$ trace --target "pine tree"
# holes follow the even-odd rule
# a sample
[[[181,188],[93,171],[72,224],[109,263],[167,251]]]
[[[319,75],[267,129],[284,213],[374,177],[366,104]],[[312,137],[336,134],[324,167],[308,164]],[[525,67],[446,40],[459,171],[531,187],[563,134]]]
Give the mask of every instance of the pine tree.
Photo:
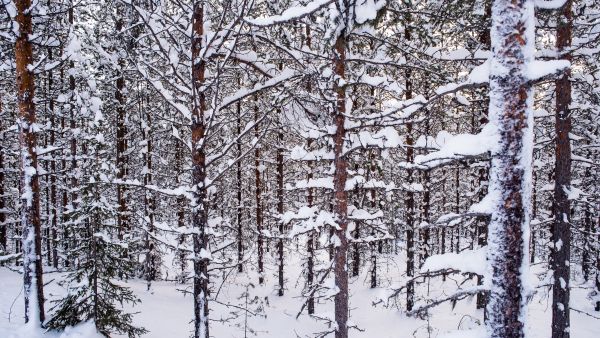
[[[526,295],[523,283],[523,277],[528,270],[529,199],[530,195],[533,145],[533,125],[531,86],[527,71],[533,59],[534,29],[533,2],[528,0],[520,0],[515,3],[505,0],[495,0],[492,9],[492,24],[491,37],[492,53],[490,70],[490,121],[498,128],[499,138],[499,146],[493,151],[490,178],[490,190],[498,195],[492,214],[488,238],[488,260],[492,270],[490,295],[487,310],[488,316],[487,327],[491,338],[513,338],[524,337],[524,323]]]
[[[62,329],[92,320],[99,333],[109,336],[114,333],[124,334],[130,337],[136,337],[148,332],[144,329],[132,325],[133,315],[121,309],[125,303],[134,305],[140,302],[130,289],[117,280],[119,276],[133,274],[136,267],[135,262],[128,257],[128,243],[121,239],[117,220],[119,208],[106,198],[115,171],[113,166],[105,161],[109,146],[105,138],[105,122],[100,110],[100,98],[91,96],[88,100],[92,105],[90,109],[92,114],[86,139],[90,152],[90,157],[86,164],[85,173],[88,179],[79,189],[80,205],[70,214],[71,222],[70,229],[74,237],[73,241],[77,246],[70,248],[71,253],[76,259],[76,268],[69,272],[66,277],[60,284],[67,289],[67,294],[54,304],[52,317],[46,325],[52,329]]]

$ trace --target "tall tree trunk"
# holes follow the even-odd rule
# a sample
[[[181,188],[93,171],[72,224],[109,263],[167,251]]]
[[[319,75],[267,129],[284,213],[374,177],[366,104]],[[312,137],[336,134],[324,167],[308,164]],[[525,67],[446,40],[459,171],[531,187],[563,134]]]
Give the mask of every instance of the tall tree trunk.
[[[537,220],[537,190],[536,186],[537,182],[537,172],[534,167],[532,182],[532,213],[531,220]],[[531,228],[530,251],[530,262],[531,264],[535,263],[535,258],[537,253],[536,250],[536,230],[534,225],[532,224]]]
[[[309,290],[309,294],[307,302],[307,311],[309,315],[314,314],[315,308],[315,301],[314,294],[312,290],[314,284],[315,274],[314,270],[315,262],[315,240],[314,231],[312,231],[307,234],[307,256],[308,254],[307,263],[307,289]],[[314,188],[308,188],[307,197],[307,205],[310,209],[314,204]],[[307,182],[311,181],[313,177],[314,162],[312,160],[309,164],[309,168],[307,176]],[[310,138],[307,142],[307,149],[310,150],[312,141]]]
[[[370,286],[372,288],[376,288],[378,283],[377,272],[377,248],[379,245],[379,253],[381,253],[382,240],[376,241],[378,242],[373,241],[369,244],[371,256]],[[368,170],[368,174],[367,181],[374,178],[377,168],[375,159],[376,159],[375,152],[371,150],[370,155],[370,165]],[[373,187],[370,192],[370,206],[374,211],[377,206],[377,190]],[[374,240],[376,233],[372,227],[371,235]],[[370,95],[374,95],[374,91],[372,90]]]
[[[0,253],[6,253],[7,249],[8,240],[7,235],[6,214],[5,207],[4,187],[5,183],[4,168],[4,151],[3,144],[4,143],[0,142]],[[4,117],[2,114],[3,107],[2,102],[2,97],[0,94],[0,131],[2,130]]]
[[[455,176],[455,211],[453,211],[457,214],[460,214],[460,178],[460,162],[458,162],[456,167]],[[460,253],[460,247],[461,229],[460,224],[459,222],[456,226],[456,253]],[[459,133],[459,129],[457,125],[457,133]]]
[[[488,225],[490,221],[490,216],[479,216],[476,218],[477,226],[477,243],[479,247],[487,246]],[[479,200],[481,201],[488,194],[489,174],[489,162],[478,170]],[[486,19],[485,24],[479,35],[479,40],[485,51],[486,50],[491,50],[491,22]],[[489,122],[489,97],[487,94],[483,100],[482,111],[479,117],[479,129]],[[487,300],[487,292],[481,292],[477,294],[476,301],[476,309],[483,309],[483,313],[484,321],[487,320],[487,313],[486,309],[488,300]],[[492,3],[491,1],[486,3],[485,11],[486,15],[485,18],[491,18]],[[477,275],[477,285],[483,285],[483,275]]]
[[[307,289],[309,290],[309,294],[307,302],[307,311],[310,316],[315,313],[315,303],[314,294],[312,291],[315,275],[314,271],[315,251],[315,243],[314,232],[312,231],[307,234]],[[305,28],[306,34],[306,46],[310,49],[312,45],[312,41],[310,25],[308,23]],[[314,203],[314,188],[308,188],[307,195],[307,204],[310,209]],[[307,182],[310,182],[313,177],[314,161],[309,161],[309,169],[307,175]],[[307,150],[311,149],[312,139],[307,139]],[[311,92],[312,87],[310,81],[307,84],[307,92]]]
[[[179,139],[175,139],[175,159],[174,157],[176,174],[175,181],[176,185],[179,186],[183,183],[182,177],[184,176],[183,163],[183,148]],[[177,210],[176,214],[177,220],[177,225],[178,229],[183,230],[185,226],[186,199],[183,195],[178,195],[176,200]],[[179,282],[185,283],[186,279],[187,261],[187,253],[182,249],[178,249],[178,260],[180,272],[179,278]],[[182,232],[178,237],[178,244],[180,248],[184,246],[186,237]]]
[[[571,129],[571,115],[569,107],[571,103],[571,93],[570,72],[566,71],[555,82],[556,92],[555,129],[556,133],[555,152],[555,159],[554,218],[551,234],[551,255],[550,264],[553,271],[552,332],[552,338],[570,338],[570,318],[569,314],[570,292],[570,268],[569,264],[571,243],[570,218],[571,209],[568,192],[571,188],[571,147],[569,137]],[[563,53],[560,58],[571,61],[571,53],[567,50],[571,47],[572,24],[572,0],[567,0],[561,10],[558,20],[556,46],[559,53]]]
[[[237,248],[238,258],[237,256],[238,264],[238,272],[243,272],[243,261],[244,257],[243,238],[242,215],[243,217],[242,184],[242,161],[238,160],[236,164],[237,205],[237,235]],[[236,102],[237,118],[237,136],[241,135],[241,101]],[[236,141],[237,155],[242,157],[242,145],[241,140]]]
[[[51,207],[50,224],[50,234],[52,242],[52,265],[56,270],[58,267],[58,238],[57,233],[58,221],[57,200],[56,177],[56,160],[51,158],[50,163],[50,203]],[[50,142],[51,146],[55,146],[56,139],[55,132],[55,102],[52,95],[53,81],[53,73],[50,69],[48,76],[48,90],[50,94],[49,104],[50,124]],[[50,61],[53,59],[52,54],[52,48],[48,48],[48,57]]]
[[[37,157],[36,149],[37,145],[37,136],[33,129],[36,122],[35,103],[34,105],[35,86],[34,71],[28,67],[34,64],[32,46],[29,38],[33,33],[30,0],[18,0],[14,2],[17,10],[18,35],[15,44],[17,99],[19,114],[19,141],[21,152],[21,164],[20,191],[22,200],[21,213],[21,223],[23,243],[23,269],[25,313],[25,321],[40,325],[45,321],[42,272],[41,249],[40,198]]]
[[[337,100],[334,115],[334,121],[336,129],[333,139],[334,149],[334,212],[337,222],[337,227],[334,231],[333,237],[334,255],[334,266],[335,284],[339,290],[334,296],[336,329],[335,338],[348,338],[348,282],[347,261],[348,241],[346,234],[348,223],[348,200],[345,188],[347,177],[347,160],[343,152],[346,134],[345,127],[346,101],[345,85],[338,85],[338,80],[334,80],[334,89]],[[345,79],[346,38],[344,30],[337,38],[334,47],[334,74],[340,79]]]
[[[406,267],[406,274],[409,279],[406,288],[406,310],[411,311],[414,305],[414,281],[410,278],[414,276],[415,264],[414,220],[414,192],[412,191],[413,175],[413,169],[407,169],[407,183],[409,187],[405,197],[406,219],[406,246],[407,250]],[[407,124],[406,141],[407,150],[406,157],[407,162],[410,163],[414,162],[414,141],[411,135],[412,133],[412,123]],[[407,99],[410,99],[409,94],[410,75],[407,74]]]
[[[283,215],[284,209],[284,163],[283,152],[284,136],[281,130],[278,134],[277,157],[277,198],[278,202],[277,207],[277,211],[279,215]],[[284,232],[284,223],[280,219],[279,224],[278,256],[279,258],[278,276],[279,288],[278,293],[279,297],[284,295],[284,244],[283,240]]]
[[[490,222],[488,240],[488,261],[492,269],[487,326],[491,338],[518,338],[524,336],[524,311],[526,299],[522,279],[528,272],[528,238],[531,185],[533,133],[532,94],[530,80],[526,76],[533,57],[534,31],[534,5],[532,0],[494,0],[492,11],[492,50],[490,80],[490,119],[498,128],[499,144],[493,152],[490,179],[490,189],[499,193]]]
[[[127,124],[126,101],[125,93],[126,89],[124,70],[125,66],[125,60],[120,56],[117,65],[117,70],[115,98],[117,102],[116,113],[117,117],[116,134],[116,165],[117,169],[116,178],[120,181],[126,180],[127,172],[127,158],[126,154],[127,150]],[[117,199],[118,207],[117,222],[119,239],[122,239],[130,227],[127,206],[127,189],[124,184],[117,184]],[[116,20],[115,27],[116,32],[121,40],[124,40],[124,30],[123,13],[120,13]],[[123,11],[122,7],[120,10]]]
[[[255,158],[255,166],[254,170],[255,176],[255,191],[256,213],[257,239],[257,251],[259,282],[260,285],[264,284],[264,253],[263,222],[263,216],[262,203],[261,199],[262,195],[261,189],[262,187],[261,176],[260,149],[259,145],[256,145],[254,154]],[[258,97],[255,95],[255,107],[254,105],[256,123],[258,123]],[[258,127],[255,127],[255,136],[258,141],[259,135]]]
[[[412,191],[413,173],[413,169],[407,169],[407,184],[409,187],[405,195],[406,221],[406,245],[407,249],[406,270],[406,274],[409,279],[406,288],[406,307],[407,311],[411,311],[414,305],[414,283],[411,278],[414,276],[415,264],[415,255],[414,230],[415,222],[414,218],[415,214],[414,209],[415,209],[414,192]],[[409,122],[406,126],[406,159],[407,163],[414,163],[414,140],[412,136],[412,131],[413,125]],[[405,98],[409,100],[413,97],[412,89],[413,85],[412,80],[412,70],[406,69],[406,81]],[[405,23],[406,27],[404,37],[408,44],[412,38],[412,30],[411,29],[412,19],[410,14],[405,14]]]
[[[207,230],[208,210],[206,182],[205,127],[204,113],[205,109],[205,94],[203,90],[205,79],[205,64],[201,56],[203,36],[204,12],[202,2],[194,0],[192,19],[192,73],[193,105],[191,130],[192,136],[192,181],[193,187],[192,224],[195,231],[192,236],[194,256],[193,264],[194,268],[194,277],[193,290],[194,298],[195,338],[209,338],[209,315],[208,298],[209,294],[208,283],[208,267],[209,263],[208,240],[209,234]]]
[[[145,245],[146,255],[145,259],[147,288],[150,289],[151,282],[157,279],[158,271],[158,255],[153,237],[155,230],[155,199],[151,191],[146,189],[144,193],[144,205],[145,215],[147,219],[147,229]],[[149,109],[146,109],[146,123],[144,127],[143,136],[146,141],[146,150],[144,156],[146,171],[144,177],[144,185],[153,185],[153,161],[152,154],[153,150],[152,133],[152,117]],[[143,97],[140,99],[141,103],[140,112],[144,112],[143,101]]]

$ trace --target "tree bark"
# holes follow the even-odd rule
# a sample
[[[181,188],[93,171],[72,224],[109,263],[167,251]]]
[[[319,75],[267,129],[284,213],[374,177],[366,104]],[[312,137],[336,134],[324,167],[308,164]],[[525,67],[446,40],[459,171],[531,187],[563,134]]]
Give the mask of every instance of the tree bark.
[[[200,1],[194,1],[192,20],[192,59],[193,103],[191,131],[192,135],[192,181],[193,187],[192,224],[195,231],[192,236],[193,240],[194,262],[194,281],[193,285],[195,324],[195,338],[209,338],[209,315],[208,298],[209,294],[208,283],[208,268],[209,264],[208,243],[209,235],[207,230],[208,212],[207,193],[205,184],[206,178],[206,160],[204,139],[205,135],[205,122],[204,118],[205,106],[205,94],[203,90],[205,79],[205,64],[201,56],[203,36],[204,10]]]
[[[284,211],[284,163],[283,152],[284,136],[282,132],[278,133],[277,158],[277,198],[278,202],[277,207],[277,211],[279,215],[283,215]],[[284,232],[284,223],[280,219],[279,224],[278,255],[279,259],[278,276],[279,287],[278,293],[279,297],[284,295],[284,244],[283,240]]]
[[[255,159],[255,166],[254,170],[255,176],[255,191],[256,213],[257,239],[257,251],[259,282],[260,285],[264,284],[264,240],[262,232],[263,232],[263,216],[262,203],[261,199],[262,195],[261,188],[262,188],[260,164],[260,146],[256,144],[254,153]],[[258,97],[255,96],[255,107],[254,105],[256,122],[258,123]],[[258,127],[255,127],[255,136],[258,141],[259,135]]]
[[[569,313],[570,289],[570,254],[571,242],[570,219],[571,208],[568,193],[571,188],[571,147],[569,137],[571,129],[571,116],[570,112],[571,96],[570,72],[566,70],[555,82],[556,97],[555,122],[556,141],[555,146],[555,162],[554,214],[554,220],[551,233],[551,255],[550,264],[553,271],[552,332],[552,338],[570,338],[570,318]],[[570,61],[571,55],[568,49],[571,45],[572,23],[572,0],[567,0],[561,10],[558,21],[556,45],[558,53],[562,53],[561,58]]]
[[[412,190],[413,176],[413,169],[407,169],[407,175],[406,179],[409,187],[405,195],[406,221],[406,243],[407,249],[406,270],[406,274],[409,279],[406,289],[406,307],[407,311],[411,311],[414,305],[414,281],[410,278],[414,276],[415,265],[414,218],[415,215],[414,210],[415,209],[414,194]],[[411,122],[406,125],[406,159],[407,163],[414,163],[414,140],[412,136],[412,132],[413,126]],[[412,73],[410,69],[406,69],[406,82],[405,97],[408,101],[413,96],[412,89],[413,85],[411,77]],[[406,25],[404,37],[407,42],[412,39],[411,23],[412,19],[410,14],[405,14],[405,25]]]
[[[28,67],[34,64],[32,46],[29,38],[33,33],[30,0],[18,0],[14,2],[17,10],[18,35],[15,44],[17,99],[19,114],[19,142],[21,150],[21,175],[20,179],[21,207],[21,221],[23,244],[23,269],[25,313],[25,323],[30,321],[37,325],[41,325],[45,320],[41,254],[40,194],[36,148],[37,144],[37,137],[35,131],[36,117],[34,100],[35,90],[35,84],[34,71]]]
[[[6,254],[8,241],[7,236],[7,225],[5,224],[6,220],[4,190],[5,180],[4,171],[4,150],[3,145],[0,141],[0,252]],[[3,105],[2,104],[2,97],[0,94],[0,116],[2,116]],[[0,120],[0,131],[3,127],[4,116]]]
[[[534,31],[534,3],[529,0],[495,0],[492,9],[492,50],[490,78],[490,119],[498,128],[499,143],[492,153],[492,160],[490,180],[490,189],[499,193],[490,222],[488,240],[488,261],[492,269],[487,326],[491,338],[515,338],[524,337],[524,311],[526,299],[522,279],[528,272],[528,238],[531,185],[533,133],[532,94],[530,80],[526,75],[533,57]]]
[[[244,257],[243,238],[243,234],[242,219],[243,213],[242,190],[242,160],[236,162],[236,171],[237,193],[237,219],[236,217],[237,225],[237,248],[238,258],[237,256],[238,264],[238,272],[243,272],[243,261]],[[236,102],[237,116],[237,136],[241,135],[241,101]],[[236,143],[237,152],[238,156],[242,156],[242,145],[240,139]]]
[[[126,98],[124,93],[126,89],[124,70],[125,66],[125,60],[121,57],[118,58],[118,68],[117,72],[115,98],[117,102],[116,112],[117,118],[116,143],[116,163],[117,171],[116,178],[120,181],[125,180],[127,175],[127,158],[126,154],[127,150],[127,127]],[[122,184],[117,184],[117,194],[118,212],[117,219],[119,235],[119,239],[123,239],[124,235],[130,228],[127,207],[127,188]],[[124,34],[123,19],[122,12],[116,20],[115,27],[116,33],[120,35]]]
[[[347,160],[343,151],[346,134],[345,127],[346,99],[345,86],[338,83],[337,78],[334,82],[334,90],[336,98],[336,103],[334,115],[334,121],[336,129],[333,139],[334,147],[334,166],[335,170],[333,179],[334,187],[334,212],[337,222],[337,227],[334,231],[333,237],[334,255],[334,268],[335,284],[339,290],[334,297],[336,326],[335,338],[348,338],[348,282],[347,261],[348,241],[346,234],[348,223],[348,200],[345,188],[347,177]],[[345,32],[341,32],[337,38],[334,47],[334,57],[333,62],[334,72],[338,79],[345,79],[346,39]]]

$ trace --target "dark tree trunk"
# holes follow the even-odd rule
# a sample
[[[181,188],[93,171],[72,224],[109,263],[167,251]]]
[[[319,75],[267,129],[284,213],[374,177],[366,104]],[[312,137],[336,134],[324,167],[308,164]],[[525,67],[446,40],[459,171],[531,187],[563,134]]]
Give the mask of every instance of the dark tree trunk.
[[[51,158],[50,163],[50,209],[51,207],[50,216],[50,234],[52,246],[52,251],[50,255],[52,259],[51,265],[56,269],[58,268],[58,238],[57,233],[58,221],[57,204],[56,177],[56,160]],[[50,125],[50,145],[55,146],[56,139],[55,132],[55,102],[52,95],[52,91],[54,82],[52,69],[48,74],[48,91],[50,94],[49,103]],[[48,48],[48,59],[53,61],[52,48]]]
[[[176,139],[175,141],[175,164],[176,176],[175,181],[178,187],[183,183],[182,178],[184,174],[183,167],[183,148],[180,140]],[[176,200],[177,208],[176,216],[177,218],[177,228],[183,230],[186,224],[185,210],[186,200],[185,196],[178,195]],[[180,249],[178,253],[178,262],[180,265],[180,282],[185,284],[186,278],[187,260],[186,256],[187,256],[186,252],[182,249]],[[178,244],[181,248],[184,244],[186,236],[184,234],[180,234],[178,240]]]
[[[284,209],[284,198],[283,194],[284,190],[284,165],[283,152],[284,136],[282,132],[278,132],[277,160],[277,198],[278,202],[277,207],[277,211],[279,215],[283,215]],[[284,244],[283,240],[284,232],[284,225],[282,221],[279,221],[279,229],[278,252],[279,261],[278,274],[279,289],[278,293],[279,297],[284,295]]]
[[[492,12],[492,3],[491,1],[486,4],[485,10],[486,14],[485,24],[480,33],[479,39],[481,44],[485,50],[491,50],[491,24],[490,20]],[[488,225],[490,221],[490,216],[480,216],[476,218],[477,224],[477,243],[479,247],[483,247],[487,245],[487,241]],[[489,162],[478,170],[479,200],[482,200],[488,193],[489,171]],[[489,112],[489,96],[486,95],[483,101],[482,110],[479,117],[479,124],[480,128],[489,122],[488,118]],[[476,301],[476,309],[483,309],[484,315],[484,322],[487,318],[486,309],[488,300],[486,292],[481,292],[477,294]],[[483,275],[477,275],[477,285],[483,285]]]
[[[314,283],[315,275],[314,271],[315,251],[315,243],[314,232],[312,231],[307,234],[307,288],[309,292],[307,303],[307,311],[310,316],[315,313],[315,299],[312,290]],[[314,188],[308,188],[307,195],[307,204],[310,209],[314,204]],[[310,49],[312,45],[311,31],[310,26],[307,24],[305,28],[306,34],[306,44]],[[309,164],[309,168],[307,176],[307,183],[313,178],[314,163],[312,160]],[[310,150],[312,142],[312,139],[307,139],[307,149]],[[307,92],[311,92],[312,87],[310,81],[307,84]]]
[[[404,202],[406,211],[406,245],[407,249],[406,268],[406,274],[409,279],[406,288],[406,310],[411,311],[414,305],[414,283],[411,277],[414,277],[415,263],[415,236],[414,225],[415,210],[414,192],[412,191],[413,175],[413,170],[408,168],[406,180],[409,187],[406,193]],[[406,127],[406,159],[407,163],[414,163],[414,141],[412,135],[412,124],[408,123]],[[406,69],[406,80],[405,99],[410,100],[413,96],[412,70]],[[406,27],[404,35],[405,40],[408,42],[412,39],[412,31],[410,27],[412,23],[411,14],[408,13],[404,15]]]
[[[308,256],[307,263],[307,289],[309,290],[309,294],[307,302],[307,310],[309,315],[314,314],[315,308],[315,301],[314,294],[312,290],[314,284],[315,274],[314,270],[315,252],[315,243],[314,232],[312,231],[307,234],[307,252]],[[307,204],[310,209],[314,204],[314,192],[313,188],[308,188],[307,197]],[[307,182],[311,182],[310,181],[313,177],[314,162],[313,164],[312,160],[309,164],[309,170],[307,176]],[[307,148],[310,149],[312,141],[308,140],[307,144]]]
[[[242,217],[243,213],[242,196],[242,164],[240,159],[236,165],[237,198],[237,238],[238,268],[238,272],[243,272],[243,261],[244,257],[243,238]],[[236,102],[237,116],[237,134],[240,135],[241,133],[241,101]],[[240,139],[236,143],[237,152],[238,156],[242,156],[242,145]]]
[[[23,269],[25,313],[25,322],[34,321],[36,325],[40,325],[45,321],[41,253],[40,195],[39,180],[37,170],[38,166],[36,149],[37,145],[37,135],[31,130],[36,121],[35,106],[34,101],[35,85],[34,72],[28,67],[34,64],[32,46],[29,38],[33,33],[32,21],[30,8],[31,0],[19,0],[15,1],[17,11],[18,34],[15,44],[17,99],[19,114],[19,142],[21,150],[21,164],[20,191],[22,195],[21,218],[23,245]]]
[[[406,245],[407,249],[406,272],[407,277],[410,279],[407,283],[406,290],[406,310],[411,311],[414,305],[414,283],[411,278],[414,276],[415,268],[415,249],[414,226],[414,194],[412,190],[413,177],[413,171],[409,168],[407,171],[407,183],[409,187],[405,197],[406,219]],[[412,163],[414,159],[413,139],[411,135],[412,131],[412,124],[407,124],[406,143],[407,148],[406,159],[408,163]],[[408,96],[410,86],[407,84],[407,99],[411,99]],[[410,75],[407,75],[407,79],[409,79]]]
[[[192,136],[192,181],[193,187],[192,224],[195,231],[193,235],[194,267],[194,277],[193,290],[194,298],[195,338],[209,338],[209,315],[208,298],[209,294],[208,279],[209,254],[207,253],[209,236],[207,229],[208,212],[207,193],[205,184],[206,178],[206,160],[204,139],[205,135],[205,123],[204,119],[205,105],[205,94],[203,90],[205,79],[205,64],[201,56],[203,33],[204,15],[202,5],[198,2],[194,2],[192,18],[192,74],[193,104],[191,132]]]
[[[556,116],[555,129],[556,133],[555,154],[555,162],[554,214],[554,220],[551,233],[551,254],[550,265],[553,272],[552,333],[552,338],[570,338],[570,318],[569,314],[570,294],[570,265],[569,267],[571,242],[570,217],[571,209],[568,192],[571,188],[571,147],[569,137],[571,129],[571,115],[569,107],[571,103],[571,93],[570,72],[566,71],[555,81],[556,93]],[[570,61],[571,57],[570,52],[566,51],[571,47],[572,21],[572,0],[567,0],[558,18],[556,46],[559,53],[564,53],[561,58]]]
[[[147,189],[144,193],[144,203],[145,215],[147,219],[147,229],[145,245],[146,254],[145,261],[146,268],[145,269],[147,285],[148,289],[150,289],[151,282],[156,280],[158,276],[158,254],[156,250],[154,239],[152,237],[155,231],[155,214],[156,204],[155,199],[151,191]],[[144,99],[143,96],[140,100],[140,112],[146,111],[146,124],[143,132],[143,136],[146,141],[146,151],[144,155],[144,160],[146,168],[146,172],[144,176],[144,185],[153,185],[153,161],[152,154],[153,150],[152,133],[152,117],[149,109],[144,109],[143,103]]]
[[[335,284],[339,290],[334,297],[336,329],[335,338],[348,338],[348,280],[347,263],[348,241],[346,234],[348,223],[348,200],[345,188],[347,176],[347,160],[343,152],[346,134],[345,128],[346,100],[345,86],[339,86],[337,81],[334,81],[334,89],[337,101],[335,106],[334,119],[336,130],[333,138],[334,148],[334,166],[335,170],[333,179],[334,187],[334,212],[337,222],[337,227],[334,231],[334,266]],[[334,72],[339,79],[345,79],[346,38],[345,32],[341,32],[337,38],[334,47]]]
[[[4,149],[2,144],[0,141],[0,253],[6,253],[8,241],[7,236],[7,225],[5,224],[6,220],[4,190],[5,181],[4,170]],[[2,116],[3,105],[2,104],[2,96],[0,96],[0,116]],[[4,117],[0,117],[0,130],[2,130]]]
[[[373,241],[369,244],[371,256],[370,285],[371,288],[376,288],[378,283],[377,272],[377,254],[378,250],[377,248],[379,245],[379,253],[381,253],[381,247],[382,241],[378,241],[376,242]],[[377,169],[375,158],[375,153],[371,152],[370,160],[371,164],[369,168],[367,180],[373,178]],[[377,199],[377,192],[374,187],[370,192],[370,203],[372,208],[374,209],[378,206]],[[372,238],[375,238],[375,232],[373,229],[371,233]],[[373,90],[370,94],[374,95]]]
[[[127,175],[127,127],[126,99],[125,94],[126,88],[124,71],[125,65],[125,60],[119,57],[116,84],[115,98],[117,102],[116,113],[117,117],[116,136],[116,163],[117,171],[116,178],[120,181],[125,180]],[[118,214],[117,220],[119,235],[119,239],[123,239],[124,234],[130,229],[127,207],[127,189],[124,184],[117,184],[117,192]],[[116,21],[115,31],[120,35],[124,34],[123,19],[122,12]],[[121,35],[120,39],[125,39]]]
[[[264,284],[264,253],[263,222],[263,216],[262,203],[261,199],[262,195],[261,189],[262,187],[260,165],[260,149],[258,145],[256,145],[254,154],[255,158],[255,166],[254,170],[255,174],[255,191],[256,213],[257,241],[257,245],[259,284]],[[255,97],[256,103],[254,108],[255,110],[255,114],[256,122],[258,122],[258,97]],[[257,127],[255,129],[255,136],[257,140],[259,137],[259,131]]]

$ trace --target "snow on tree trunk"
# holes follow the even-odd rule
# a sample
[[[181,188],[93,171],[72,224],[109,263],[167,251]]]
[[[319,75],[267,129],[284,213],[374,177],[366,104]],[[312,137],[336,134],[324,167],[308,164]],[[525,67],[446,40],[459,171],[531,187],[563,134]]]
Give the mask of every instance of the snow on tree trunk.
[[[278,144],[276,157],[277,159],[277,211],[279,215],[282,215],[284,211],[284,163],[282,146],[284,143],[284,134],[281,132],[278,133]],[[279,260],[278,265],[278,296],[284,296],[284,244],[283,240],[284,232],[284,223],[280,221],[279,224],[279,237],[277,246],[278,248],[278,256]],[[279,115],[282,112],[278,111]]]
[[[21,152],[21,173],[20,182],[21,204],[21,219],[23,250],[23,264],[25,315],[25,321],[30,322],[34,325],[40,325],[44,320],[44,304],[41,253],[41,236],[39,204],[40,200],[36,149],[37,145],[36,130],[36,120],[34,100],[34,72],[30,67],[33,63],[32,45],[29,38],[32,33],[31,0],[19,0],[15,2],[17,10],[16,20],[19,28],[15,45],[17,97],[19,113],[19,141]]]
[[[264,246],[263,225],[262,194],[261,190],[262,186],[261,174],[262,174],[260,159],[260,146],[256,145],[254,153],[255,194],[256,210],[257,242],[257,252],[259,284],[264,284]],[[258,109],[258,96],[255,96],[255,104],[254,108],[255,116],[255,123],[258,123],[259,116]],[[258,128],[255,128],[255,136],[258,140],[260,136]]]
[[[488,244],[488,259],[491,279],[487,326],[491,338],[515,338],[524,337],[526,292],[524,278],[528,272],[529,211],[531,182],[533,137],[532,89],[527,74],[528,68],[533,58],[534,32],[534,3],[529,0],[495,0],[492,9],[492,20],[491,37],[492,51],[490,77],[490,105],[489,109],[490,121],[498,127],[499,143],[493,150],[490,177],[490,189],[497,192],[498,196],[489,227]]]
[[[569,307],[570,293],[569,289],[570,269],[569,265],[571,244],[570,219],[571,206],[568,195],[571,188],[571,147],[569,137],[571,130],[571,113],[569,107],[571,103],[571,93],[570,72],[566,71],[556,81],[556,115],[555,130],[556,134],[555,155],[554,221],[551,233],[551,252],[550,263],[554,279],[553,283],[552,322],[552,338],[570,338],[569,328],[570,324]],[[568,0],[562,8],[558,20],[556,46],[559,53],[563,52],[570,47],[572,30],[572,13],[571,9],[572,1]],[[570,61],[571,56],[568,52],[562,55],[563,59]]]
[[[8,253],[7,246],[8,243],[7,238],[7,229],[9,225],[5,224],[6,218],[6,214],[4,210],[5,206],[4,191],[5,178],[4,171],[4,150],[2,145],[0,143],[0,255]],[[2,102],[2,95],[0,95],[0,117],[3,109]],[[2,119],[0,119],[0,131],[3,127]]]
[[[206,189],[206,158],[204,145],[205,129],[204,115],[205,109],[205,95],[203,91],[205,76],[205,62],[201,59],[202,41],[204,32],[203,25],[203,6],[197,0],[194,4],[192,19],[192,57],[193,105],[191,130],[192,138],[192,169],[193,201],[192,205],[193,247],[194,256],[193,260],[194,276],[193,283],[195,338],[209,338],[208,303],[208,266],[209,262],[208,245]]]
[[[334,300],[335,306],[336,338],[348,338],[348,281],[347,262],[348,240],[346,235],[348,223],[348,202],[347,193],[345,189],[347,176],[347,162],[343,152],[345,137],[345,125],[346,103],[345,87],[337,82],[345,79],[345,64],[346,38],[343,31],[337,38],[334,47],[334,72],[336,76],[334,89],[337,100],[334,115],[334,120],[336,131],[333,138],[334,146],[334,166],[335,170],[333,179],[334,185],[334,211],[337,223],[333,236],[334,256],[334,266],[335,284],[337,288]]]
[[[115,83],[115,97],[117,104],[116,149],[116,156],[117,178],[120,181],[126,180],[127,174],[127,129],[126,94],[127,88],[126,88],[124,71],[125,65],[125,59],[120,55],[117,62],[117,71]],[[129,220],[127,206],[128,199],[126,186],[122,184],[117,184],[117,201],[119,206],[118,223],[119,235],[121,239],[129,230]],[[119,6],[119,15],[116,20],[115,31],[122,37],[124,30],[124,8]]]

